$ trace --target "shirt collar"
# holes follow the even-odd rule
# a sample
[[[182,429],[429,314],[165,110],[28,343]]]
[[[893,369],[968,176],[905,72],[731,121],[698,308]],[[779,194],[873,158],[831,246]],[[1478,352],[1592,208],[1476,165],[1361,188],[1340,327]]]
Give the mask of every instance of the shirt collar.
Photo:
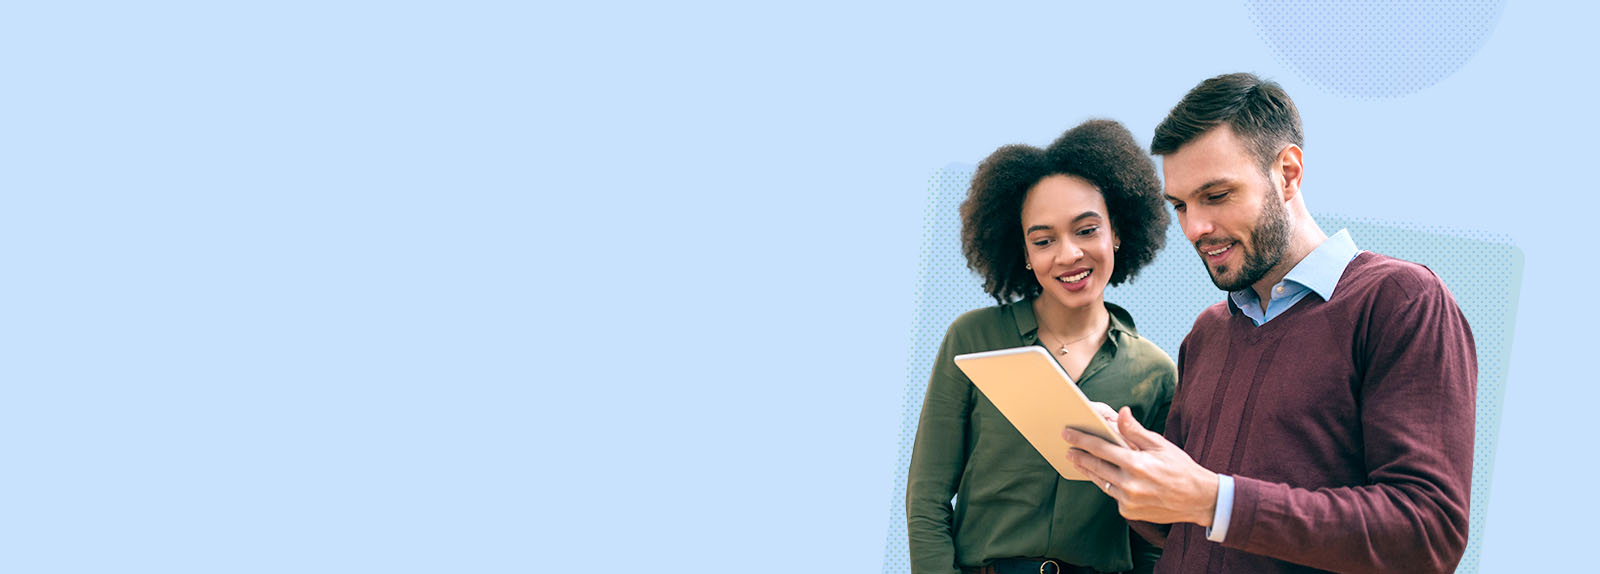
[[[1327,238],[1287,273],[1282,283],[1309,289],[1326,301],[1331,300],[1339,280],[1348,264],[1359,252],[1347,229],[1342,230]],[[1236,313],[1239,307],[1252,304],[1259,304],[1259,298],[1251,287],[1247,286],[1241,290],[1230,292],[1230,306]]]
[[[1030,297],[1014,302],[1009,305],[1013,310],[1013,314],[1019,335],[1026,344],[1036,344],[1038,340],[1038,323],[1032,306],[1034,299]],[[1121,307],[1106,301],[1104,304],[1109,314],[1109,324],[1108,331],[1113,334],[1125,334],[1138,335],[1130,313]],[[1118,337],[1108,336],[1108,340],[1112,340],[1115,346]]]
[[[1285,281],[1293,281],[1310,289],[1326,300],[1331,300],[1338,282],[1348,264],[1359,252],[1347,229],[1342,230],[1329,237],[1309,254],[1286,275]]]

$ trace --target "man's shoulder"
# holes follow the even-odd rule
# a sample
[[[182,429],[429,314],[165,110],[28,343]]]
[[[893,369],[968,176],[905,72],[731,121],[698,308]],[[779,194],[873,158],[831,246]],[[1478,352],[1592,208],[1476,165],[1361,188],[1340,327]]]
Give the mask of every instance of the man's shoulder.
[[[1223,301],[1210,305],[1199,314],[1194,321],[1189,332],[1185,335],[1181,346],[1193,351],[1197,345],[1204,346],[1209,339],[1225,338],[1231,316],[1233,312],[1228,301],[1225,297]]]
[[[1224,327],[1229,320],[1233,312],[1230,308],[1230,304],[1225,295],[1223,300],[1209,306],[1198,315],[1191,330],[1198,330]]]
[[[1369,300],[1391,297],[1403,299],[1413,299],[1423,294],[1447,291],[1441,279],[1425,265],[1373,252],[1362,252],[1350,265],[1342,280],[1339,288],[1348,287],[1360,295],[1358,299]],[[1335,298],[1340,297],[1336,290]]]

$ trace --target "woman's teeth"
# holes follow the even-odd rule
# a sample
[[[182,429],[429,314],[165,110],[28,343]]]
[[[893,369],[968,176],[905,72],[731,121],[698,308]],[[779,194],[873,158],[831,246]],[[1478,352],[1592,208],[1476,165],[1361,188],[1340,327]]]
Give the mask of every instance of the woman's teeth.
[[[1065,283],[1067,283],[1079,281],[1089,276],[1092,270],[1090,271],[1085,271],[1075,275],[1062,277],[1058,277],[1058,281]]]

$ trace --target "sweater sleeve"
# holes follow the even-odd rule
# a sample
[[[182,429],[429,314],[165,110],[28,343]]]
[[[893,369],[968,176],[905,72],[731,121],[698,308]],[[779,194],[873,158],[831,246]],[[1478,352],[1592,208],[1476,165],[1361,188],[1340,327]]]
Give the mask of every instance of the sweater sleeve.
[[[966,438],[971,402],[971,385],[953,363],[956,327],[952,327],[947,333],[935,360],[915,436],[906,492],[906,511],[911,571],[916,574],[958,574],[953,535],[952,499],[956,492],[966,460]]]
[[[1475,418],[1476,358],[1470,329],[1451,295],[1431,272],[1419,267],[1415,273],[1393,276],[1370,308],[1366,329],[1357,329],[1360,417],[1368,484],[1349,487],[1306,489],[1236,475],[1232,522],[1225,546],[1322,569],[1338,571],[1452,572],[1464,553],[1467,536]]]

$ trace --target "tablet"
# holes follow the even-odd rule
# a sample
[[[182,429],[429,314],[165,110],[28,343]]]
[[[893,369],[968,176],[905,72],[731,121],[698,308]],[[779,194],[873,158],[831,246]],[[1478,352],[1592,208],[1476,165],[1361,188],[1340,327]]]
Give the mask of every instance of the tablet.
[[[1038,345],[959,355],[953,361],[997,408],[1005,417],[1064,478],[1071,480],[1089,480],[1066,458],[1070,447],[1061,437],[1061,431],[1068,427],[1097,436],[1119,445],[1127,446],[1118,433],[1090,407],[1089,400],[1047,351]]]

